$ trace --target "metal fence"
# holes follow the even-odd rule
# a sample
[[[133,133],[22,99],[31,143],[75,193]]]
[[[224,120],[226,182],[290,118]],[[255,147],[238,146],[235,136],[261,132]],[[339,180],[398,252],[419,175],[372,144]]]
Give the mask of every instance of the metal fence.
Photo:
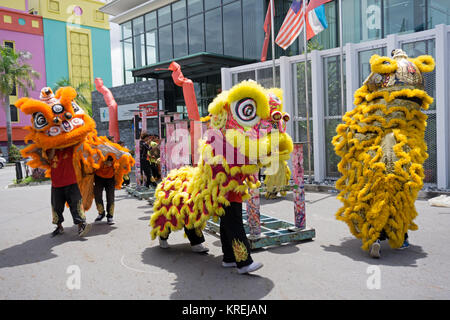
[[[340,48],[319,51],[315,50],[308,54],[309,108],[311,154],[308,158],[308,147],[304,148],[305,174],[308,174],[308,159],[311,160],[311,173],[316,182],[335,180],[340,176],[337,167],[339,160],[330,141],[336,133],[336,127],[342,120],[342,113],[353,109],[353,95],[370,73],[369,59],[373,54],[386,55],[396,48],[401,48],[411,57],[427,54],[434,57],[437,66],[433,72],[424,74],[426,91],[435,100],[426,112],[428,116],[425,138],[427,143],[429,157],[424,164],[426,184],[443,189],[450,188],[450,42],[450,26],[441,24],[430,30],[402,35],[393,34],[383,39],[355,44],[349,43],[343,47],[344,84],[340,79]],[[288,132],[296,142],[307,142],[307,131],[304,70],[305,55],[282,57],[275,61],[277,75],[276,84],[284,90],[284,109],[291,114],[293,120],[288,126]],[[272,61],[258,63],[231,68],[222,68],[222,89],[226,90],[242,80],[253,79],[266,87],[272,87]],[[341,85],[344,85],[344,109],[341,105]]]

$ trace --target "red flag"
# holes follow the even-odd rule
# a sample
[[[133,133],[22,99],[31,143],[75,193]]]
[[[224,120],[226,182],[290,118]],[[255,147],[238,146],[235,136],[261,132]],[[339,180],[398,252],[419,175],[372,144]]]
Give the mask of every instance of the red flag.
[[[269,4],[264,23],[264,27],[265,35],[261,56],[261,61],[266,61],[269,42],[271,31],[271,16],[272,0],[270,0]]]

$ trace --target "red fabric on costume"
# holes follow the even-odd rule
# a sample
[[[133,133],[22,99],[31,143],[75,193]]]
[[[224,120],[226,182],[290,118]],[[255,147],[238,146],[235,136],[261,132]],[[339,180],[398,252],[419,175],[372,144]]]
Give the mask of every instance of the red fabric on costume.
[[[227,199],[228,201],[233,202],[242,203],[242,196],[238,193],[231,191],[227,193]]]
[[[63,149],[56,149],[55,154],[51,162],[51,179],[53,187],[62,187],[77,183],[75,171],[73,165],[73,147],[68,147]]]

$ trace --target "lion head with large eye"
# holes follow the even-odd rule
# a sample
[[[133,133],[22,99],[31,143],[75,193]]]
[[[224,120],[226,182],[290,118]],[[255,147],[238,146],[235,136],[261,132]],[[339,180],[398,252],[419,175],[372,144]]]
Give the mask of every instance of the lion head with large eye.
[[[33,140],[36,145],[44,150],[52,148],[62,148],[77,144],[84,140],[89,133],[95,130],[95,121],[83,111],[74,100],[77,95],[75,89],[68,87],[64,87],[57,90],[55,96],[50,88],[46,87],[41,90],[40,100],[25,97],[18,100],[15,105],[24,113],[32,115],[32,125],[26,128],[31,132],[27,137],[28,140]]]
[[[226,141],[251,161],[257,161],[264,166],[275,160],[288,160],[293,149],[292,139],[286,132],[286,125],[290,118],[289,114],[283,111],[282,90],[278,88],[266,89],[254,81],[248,80],[240,83],[218,95],[209,106],[208,110],[210,115],[210,128],[221,131]]]

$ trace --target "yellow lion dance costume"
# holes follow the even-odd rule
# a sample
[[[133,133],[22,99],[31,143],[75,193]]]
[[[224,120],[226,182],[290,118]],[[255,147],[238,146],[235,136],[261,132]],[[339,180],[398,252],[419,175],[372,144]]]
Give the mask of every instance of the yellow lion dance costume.
[[[417,225],[413,221],[417,215],[414,203],[423,184],[424,173],[422,165],[428,156],[424,137],[427,116],[420,109],[426,110],[433,100],[424,90],[422,72],[431,72],[434,68],[434,59],[429,56],[420,56],[414,59],[409,58],[403,50],[397,49],[392,52],[392,58],[375,55],[370,58],[371,73],[360,88],[355,93],[355,109],[346,113],[343,118],[344,123],[337,126],[337,134],[332,141],[336,152],[342,159],[337,167],[343,176],[336,182],[336,187],[340,192],[338,197],[344,204],[336,214],[336,218],[347,223],[353,235],[362,240],[362,249],[369,250],[371,246],[379,237],[382,230],[387,235],[391,248],[400,248],[408,230],[418,230]]]
[[[281,104],[281,89],[265,89],[254,81],[243,81],[232,88],[219,94],[209,106],[209,129],[204,140],[200,141],[200,158],[197,167],[187,166],[170,171],[168,175],[157,187],[155,193],[154,212],[150,221],[152,240],[158,236],[167,237],[170,231],[179,230],[184,227],[201,232],[210,216],[216,221],[225,213],[224,207],[231,205],[226,196],[230,191],[239,194],[244,201],[249,198],[248,189],[258,187],[260,183],[254,175],[258,173],[260,167],[288,160],[293,149],[292,139],[285,132],[284,114],[278,111]]]
[[[70,87],[59,88],[54,95],[50,88],[46,87],[41,90],[41,101],[26,97],[18,100],[15,105],[24,113],[32,115],[32,125],[25,128],[31,132],[24,138],[27,144],[29,140],[33,142],[20,152],[24,158],[30,157],[33,159],[27,163],[30,167],[46,169],[46,176],[50,177],[51,169],[46,150],[51,149],[59,149],[74,146],[73,163],[78,184],[82,197],[84,210],[87,211],[91,207],[94,196],[93,190],[94,182],[94,173],[110,155],[113,159],[113,164],[115,171],[115,188],[120,190],[123,180],[123,176],[131,171],[131,168],[134,164],[134,160],[126,148],[110,141],[105,137],[97,137],[96,125],[93,119],[78,106],[74,100],[77,95],[76,91]]]

